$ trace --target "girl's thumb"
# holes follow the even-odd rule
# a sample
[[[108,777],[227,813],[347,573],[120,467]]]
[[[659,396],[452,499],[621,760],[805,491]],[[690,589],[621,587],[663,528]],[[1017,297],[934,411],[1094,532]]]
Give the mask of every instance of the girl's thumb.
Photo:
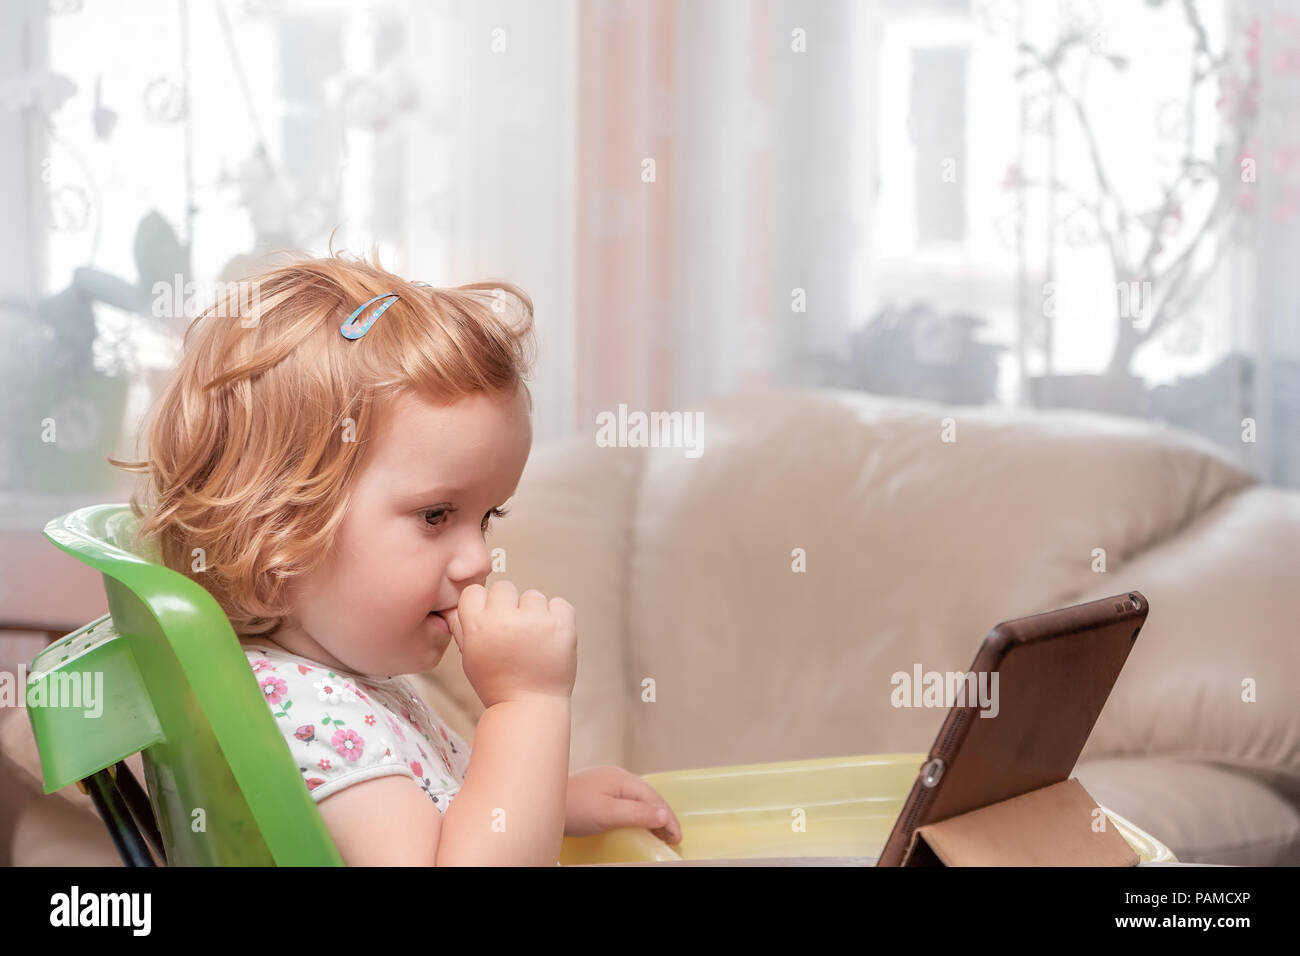
[[[443,613],[444,618],[447,622],[453,638],[456,643],[459,651],[463,652],[463,638],[458,609],[451,609]]]

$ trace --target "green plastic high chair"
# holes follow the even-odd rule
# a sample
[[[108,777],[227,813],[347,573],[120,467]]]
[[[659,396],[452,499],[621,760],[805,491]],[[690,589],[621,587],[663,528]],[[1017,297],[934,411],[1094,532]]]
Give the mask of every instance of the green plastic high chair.
[[[126,504],[108,504],[79,509],[47,523],[44,534],[59,548],[103,574],[110,612],[49,646],[34,659],[28,679],[28,713],[39,750],[46,794],[75,783],[91,797],[126,865],[154,866],[145,842],[169,866],[217,865],[342,866],[343,861],[303,780],[227,617],[213,597],[195,582],[136,551],[137,521]],[[148,791],[147,797],[123,761],[141,752]]]

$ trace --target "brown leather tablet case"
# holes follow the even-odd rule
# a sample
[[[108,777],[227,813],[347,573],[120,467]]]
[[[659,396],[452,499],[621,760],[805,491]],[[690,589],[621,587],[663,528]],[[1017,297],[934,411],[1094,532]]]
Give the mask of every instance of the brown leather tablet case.
[[[1146,598],[1134,591],[998,624],[983,642],[970,671],[992,684],[992,673],[997,673],[997,707],[952,706],[878,861],[879,866],[920,865],[1044,865],[1050,860],[1066,865],[1136,865],[1137,857],[1071,773],[1148,613]]]
[[[998,803],[915,829],[902,866],[1134,866],[1140,859],[1075,777]]]

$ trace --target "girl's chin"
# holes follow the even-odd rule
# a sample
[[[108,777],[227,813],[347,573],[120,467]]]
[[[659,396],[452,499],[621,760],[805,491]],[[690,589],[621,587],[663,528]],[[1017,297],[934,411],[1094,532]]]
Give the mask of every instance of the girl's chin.
[[[426,631],[430,638],[432,646],[437,648],[439,659],[454,639],[446,622],[440,619],[435,615],[429,615],[424,624]]]

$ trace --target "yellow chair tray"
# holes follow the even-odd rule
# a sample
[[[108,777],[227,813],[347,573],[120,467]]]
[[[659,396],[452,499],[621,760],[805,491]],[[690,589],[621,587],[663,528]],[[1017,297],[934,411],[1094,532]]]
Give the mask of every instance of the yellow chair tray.
[[[673,808],[682,827],[682,842],[669,846],[644,828],[623,828],[595,836],[564,839],[560,865],[755,858],[878,857],[927,754],[903,753],[826,758],[653,773],[643,776]],[[1169,849],[1129,821],[1101,807],[1143,862],[1177,862]]]

